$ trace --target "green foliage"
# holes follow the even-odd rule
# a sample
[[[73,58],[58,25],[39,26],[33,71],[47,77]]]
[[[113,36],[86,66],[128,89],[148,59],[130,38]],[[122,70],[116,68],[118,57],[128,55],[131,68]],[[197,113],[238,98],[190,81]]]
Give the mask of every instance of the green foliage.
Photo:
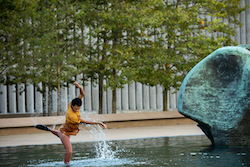
[[[247,9],[245,7],[240,9],[240,0],[225,1],[205,0],[193,1],[177,0],[175,1],[165,1],[165,4],[160,7],[157,12],[161,19],[152,17],[151,20],[157,19],[156,25],[148,24],[151,29],[155,28],[154,31],[146,31],[155,40],[150,44],[144,41],[141,45],[141,51],[137,52],[134,52],[134,64],[138,63],[133,69],[135,77],[134,80],[147,84],[152,85],[160,84],[167,89],[171,87],[178,89],[182,81],[190,69],[201,60],[215,50],[223,46],[236,45],[236,42],[230,38],[235,35],[235,29],[229,26],[234,23],[236,27],[241,25],[237,18],[238,14]]]
[[[0,75],[13,76],[14,79],[0,77],[0,81],[5,84],[12,83],[28,82],[37,83],[41,82],[54,88],[63,83],[72,82],[73,77],[84,73],[82,80],[90,78],[101,86],[106,81],[105,88],[110,87],[114,90],[132,81],[140,82],[145,84],[154,85],[160,84],[167,89],[171,87],[178,89],[187,72],[197,63],[219,47],[236,44],[231,38],[235,33],[235,28],[241,25],[237,16],[248,7],[240,8],[240,0],[219,1],[215,0],[180,0],[164,1],[160,0],[148,1],[140,0],[136,1],[128,0],[108,0],[97,1],[87,0],[83,1],[61,0],[46,1],[24,0],[20,1],[0,0],[1,13],[0,17],[1,21],[0,28],[1,36],[0,65]],[[235,24],[234,29],[229,25]]]

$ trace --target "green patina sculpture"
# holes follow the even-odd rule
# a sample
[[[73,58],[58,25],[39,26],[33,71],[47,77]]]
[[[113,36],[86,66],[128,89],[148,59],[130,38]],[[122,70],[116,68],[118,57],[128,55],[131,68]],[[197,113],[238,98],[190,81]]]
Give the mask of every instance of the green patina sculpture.
[[[185,78],[179,91],[178,104],[178,111],[182,114],[198,122],[198,126],[202,129],[215,146],[250,146],[250,45],[240,45],[235,47],[224,47],[217,50],[198,63],[188,74]]]

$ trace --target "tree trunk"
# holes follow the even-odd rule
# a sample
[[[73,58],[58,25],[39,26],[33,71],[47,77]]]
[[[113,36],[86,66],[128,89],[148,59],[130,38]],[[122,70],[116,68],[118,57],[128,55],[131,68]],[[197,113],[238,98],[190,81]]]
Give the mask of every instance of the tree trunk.
[[[46,110],[47,109],[46,102],[46,86],[43,82],[42,85],[42,89],[43,103],[43,116],[46,116],[47,115]]]
[[[116,113],[116,87],[115,87],[112,92],[112,112],[113,114]],[[115,80],[116,78],[116,69],[113,69],[113,74]]]
[[[167,95],[168,91],[165,87],[164,89],[163,98],[163,111],[167,111],[168,109],[168,100]]]
[[[60,68],[58,68],[58,74],[57,87],[57,114],[59,117],[60,113]]]
[[[53,91],[52,87],[52,83],[49,83],[48,86],[49,90],[48,91],[48,116],[52,116],[52,89]]]
[[[100,74],[99,79],[99,109],[98,113],[101,114],[102,114],[102,113],[103,109],[102,111],[103,105],[103,83],[104,75],[102,74]]]
[[[106,50],[107,40],[106,31],[104,31],[103,34],[103,41],[104,39],[103,44],[102,56],[101,60],[103,64],[101,65],[99,75],[99,112],[97,113],[102,114],[103,114],[103,88],[104,74],[101,72],[104,71],[105,66],[104,66],[106,59],[106,53],[107,55]]]
[[[115,87],[113,91],[112,92],[112,96],[113,94],[112,99],[112,113],[115,114],[116,112],[116,89]]]

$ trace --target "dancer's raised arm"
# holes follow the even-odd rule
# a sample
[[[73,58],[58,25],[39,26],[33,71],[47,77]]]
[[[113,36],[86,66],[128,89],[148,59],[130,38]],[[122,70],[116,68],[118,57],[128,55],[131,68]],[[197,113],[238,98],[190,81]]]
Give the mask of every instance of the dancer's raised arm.
[[[84,97],[85,93],[82,87],[75,81],[74,83],[76,86],[77,87],[80,89],[80,94],[78,98],[82,99]]]

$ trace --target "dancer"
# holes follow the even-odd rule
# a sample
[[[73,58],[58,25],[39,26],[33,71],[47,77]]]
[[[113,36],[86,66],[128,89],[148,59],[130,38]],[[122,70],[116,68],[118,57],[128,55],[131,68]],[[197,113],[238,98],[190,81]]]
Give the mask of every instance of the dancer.
[[[80,100],[84,97],[85,93],[82,87],[76,82],[74,83],[79,89],[80,87],[80,93],[79,97],[74,99],[69,103],[66,114],[66,118],[65,123],[58,129],[60,130],[55,130],[51,129],[44,125],[38,124],[40,125],[36,125],[36,129],[37,128],[41,130],[44,130],[52,132],[52,133],[60,138],[63,145],[64,145],[65,151],[65,155],[64,162],[65,164],[69,164],[72,154],[72,146],[70,142],[70,136],[72,135],[76,135],[79,131],[79,123],[93,124],[97,124],[102,125],[106,130],[107,126],[107,125],[101,122],[93,122],[85,120],[80,117],[80,111],[79,111],[82,104],[82,100]]]

